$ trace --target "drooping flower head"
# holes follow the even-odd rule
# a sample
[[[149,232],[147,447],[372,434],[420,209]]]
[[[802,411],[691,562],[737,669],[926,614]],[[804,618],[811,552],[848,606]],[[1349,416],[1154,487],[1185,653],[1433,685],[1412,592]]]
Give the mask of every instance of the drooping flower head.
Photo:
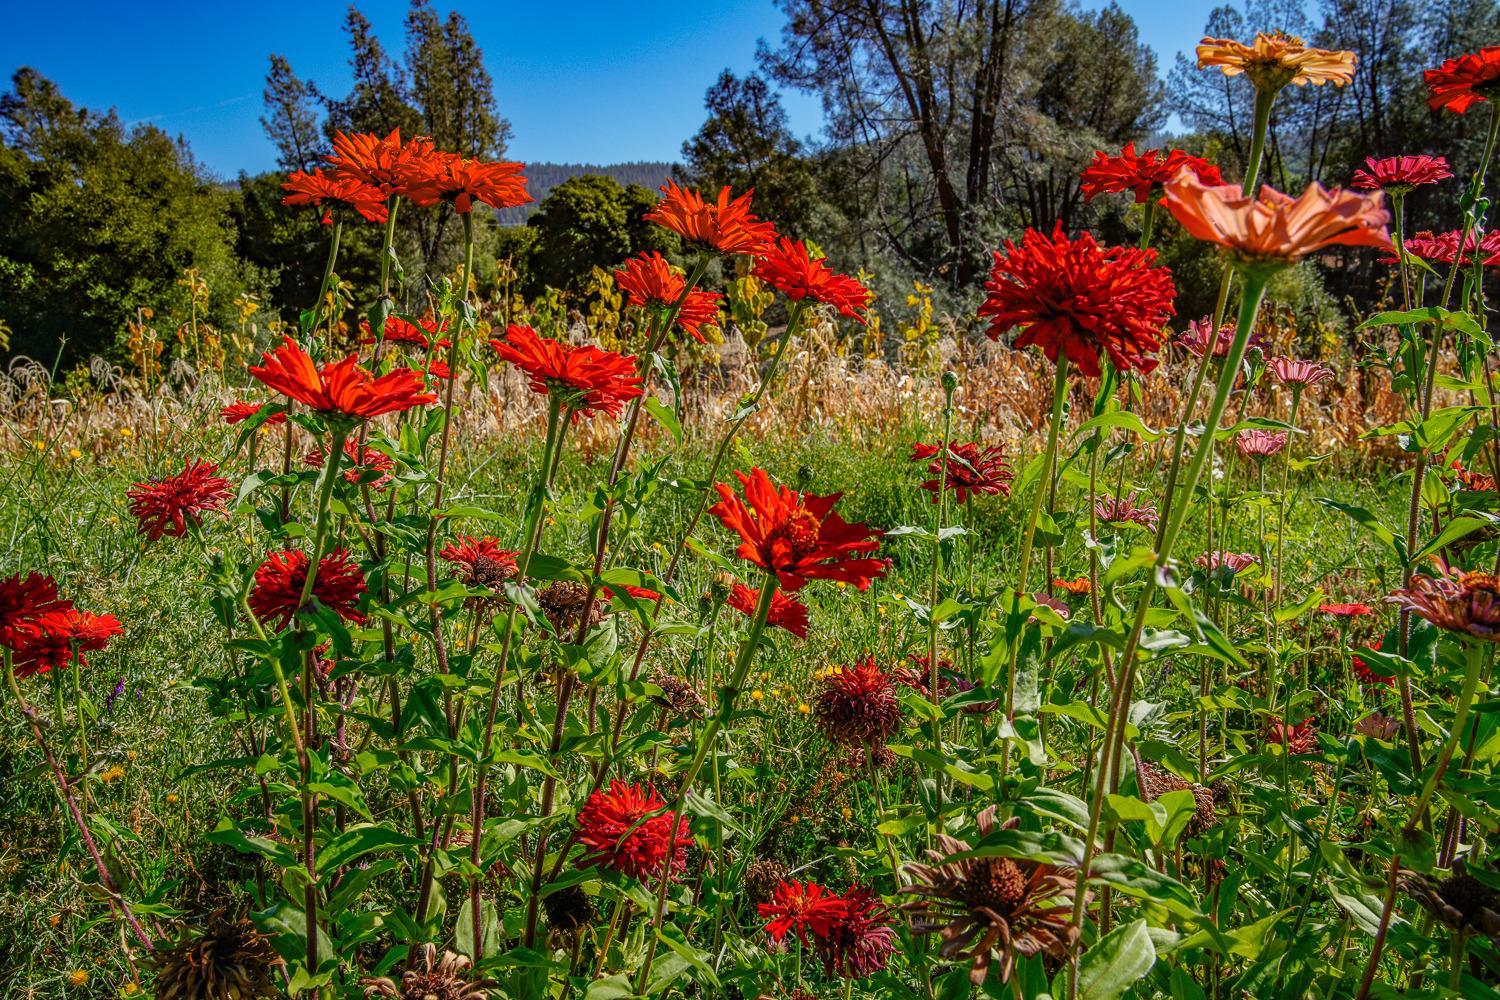
[[[382,197],[407,197],[423,188],[432,158],[436,155],[430,141],[419,136],[403,144],[398,127],[383,138],[369,133],[346,134],[342,132],[336,133],[330,160],[335,176],[357,180],[377,190]]]
[[[1497,487],[1496,480],[1492,476],[1467,469],[1456,458],[1451,464],[1455,477],[1462,489],[1479,492],[1490,491],[1495,491]]]
[[[65,668],[74,661],[80,667],[87,665],[86,653],[104,649],[112,638],[123,631],[121,624],[114,616],[70,609],[49,611],[37,619],[38,629],[34,634],[23,635],[15,651],[14,666],[18,678]]]
[[[257,415],[271,403],[254,404],[237,400],[221,409],[221,416],[226,425],[234,425]],[[277,412],[271,414],[262,422],[262,426],[275,426],[286,422],[286,412]]]
[[[249,373],[268,386],[322,414],[350,419],[366,419],[434,402],[438,397],[428,391],[421,375],[406,368],[398,368],[378,377],[358,365],[358,356],[351,354],[342,360],[319,368],[308,353],[287,336],[280,348],[263,355],[263,365],[249,367]]]
[[[708,511],[742,539],[736,555],[777,576],[782,589],[794,594],[811,579],[841,580],[866,590],[872,579],[886,575],[886,562],[870,557],[878,549],[881,532],[862,523],[850,524],[832,510],[842,495],[815,496],[776,486],[765,471],[754,467],[749,475],[735,471],[745,495],[743,500],[725,483],[714,484],[720,498]]]
[[[212,915],[202,933],[193,933],[170,945],[159,943],[151,955],[154,972],[154,995],[162,1000],[185,1000],[189,998],[274,996],[279,989],[277,968],[286,965],[268,938],[259,932],[247,916],[233,917],[225,910]]]
[[[1288,84],[1304,85],[1310,83],[1318,86],[1331,82],[1340,88],[1353,79],[1356,54],[1350,51],[1335,51],[1306,47],[1298,37],[1277,31],[1269,33],[1258,33],[1250,45],[1227,39],[1203,38],[1197,48],[1199,69],[1219,67],[1227,77],[1244,73],[1259,91],[1277,92]]]
[[[346,439],[343,448],[345,460],[341,460],[343,478],[352,485],[364,484],[373,489],[381,489],[390,483],[395,463],[390,456],[372,447],[360,445],[352,439]],[[303,459],[307,465],[320,469],[324,466],[329,449],[319,448],[308,453]]]
[[[933,478],[923,481],[919,488],[932,493],[934,503],[939,501],[939,478],[947,490],[953,493],[958,504],[966,504],[972,495],[1010,495],[1009,482],[1014,479],[1001,446],[950,442],[945,473],[943,460],[936,458],[942,446],[916,443],[908,460],[915,462],[929,461],[927,471]]]
[[[839,918],[830,922],[826,933],[816,943],[815,950],[822,960],[827,973],[853,978],[865,978],[883,969],[896,948],[896,938],[890,910],[871,889],[865,886],[853,886],[839,897],[844,912]]]
[[[1262,460],[1278,453],[1285,447],[1289,436],[1288,432],[1274,431],[1258,428],[1242,430],[1235,436],[1235,445],[1240,454],[1253,459]]]
[[[205,514],[222,510],[226,500],[233,494],[228,480],[216,475],[218,466],[204,461],[190,459],[185,461],[184,471],[173,476],[136,483],[126,493],[130,512],[137,519],[139,532],[154,542],[165,536],[182,537],[191,526],[200,528]]]
[[[731,199],[731,190],[727,185],[721,189],[716,202],[706,202],[699,192],[679,187],[669,180],[660,189],[665,197],[643,218],[673,231],[701,250],[723,254],[762,254],[777,236],[773,222],[760,219],[750,211],[752,191]]]
[[[1488,46],[1479,51],[1446,60],[1436,69],[1423,70],[1423,76],[1429,90],[1428,105],[1433,110],[1447,108],[1459,114],[1465,113],[1475,104],[1500,98],[1500,46]]]
[[[1415,574],[1406,588],[1397,590],[1385,599],[1390,603],[1416,614],[1441,629],[1461,633],[1475,639],[1492,642],[1500,640],[1500,577],[1484,572],[1468,572],[1455,574],[1450,569],[1436,576]]]
[[[1331,367],[1317,362],[1283,356],[1278,356],[1271,359],[1269,366],[1270,371],[1280,384],[1290,387],[1307,387],[1320,385],[1333,380],[1334,372]]]
[[[321,222],[325,225],[332,225],[334,208],[352,209],[368,221],[383,223],[387,221],[388,209],[385,196],[377,189],[353,177],[336,175],[327,170],[317,170],[310,173],[299,171],[292,174],[281,186],[289,193],[283,197],[282,203],[291,206],[311,206],[321,209]]]
[[[824,689],[813,706],[813,715],[819,727],[832,742],[846,745],[870,747],[883,745],[899,731],[901,723],[900,705],[896,697],[894,679],[877,665],[873,656],[867,656],[850,666],[836,670],[827,677]]]
[[[1236,575],[1252,565],[1259,563],[1259,558],[1252,554],[1218,550],[1199,554],[1195,564],[1208,570],[1215,575],[1226,569],[1231,576]]]
[[[1361,718],[1354,726],[1354,731],[1360,735],[1370,738],[1390,742],[1401,728],[1401,719],[1389,717],[1376,710]]]
[[[413,344],[425,349],[429,347],[433,338],[439,337],[447,328],[446,321],[441,324],[429,317],[421,319],[419,325],[395,315],[388,315],[385,320],[382,334],[378,339],[371,328],[368,320],[361,320],[362,343],[372,345],[381,340],[387,343],[404,343]]]
[[[23,578],[19,573],[0,579],[0,645],[15,650],[22,641],[40,633],[42,626],[40,620],[48,614],[70,610],[73,601],[60,598],[56,581],[50,576],[32,571]]]
[[[1268,721],[1265,735],[1266,743],[1282,745],[1289,755],[1303,755],[1315,753],[1318,749],[1317,732],[1314,720],[1309,718],[1294,726],[1287,724],[1279,718],[1273,717]]]
[[[578,814],[579,841],[588,851],[579,863],[584,866],[603,866],[642,880],[658,877],[665,870],[673,878],[679,877],[686,868],[686,851],[693,842],[689,819],[682,817],[677,827],[674,848],[672,813],[655,788],[612,780],[608,788],[594,791]]]
[[[793,301],[811,299],[834,307],[841,315],[854,319],[863,325],[867,322],[864,315],[871,297],[869,290],[855,278],[834,272],[823,257],[812,258],[804,242],[781,237],[756,260],[752,273],[773,286]]]
[[[686,278],[679,269],[675,268],[658,252],[649,252],[630,258],[614,274],[617,285],[627,294],[627,302],[633,306],[665,310],[681,304],[677,316],[678,325],[700,343],[705,342],[701,327],[718,327],[720,294],[695,287],[686,293]]]
[[[806,638],[809,626],[809,614],[806,605],[796,598],[778,589],[773,597],[766,625],[781,628],[800,638]],[[755,613],[759,595],[756,590],[736,580],[726,599],[728,605],[748,617]]]
[[[1053,586],[1069,594],[1077,596],[1088,595],[1092,590],[1092,584],[1088,576],[1084,574],[1072,579],[1056,578],[1051,581]]]
[[[1020,246],[1007,240],[1004,253],[998,251],[978,316],[990,318],[988,335],[995,340],[1014,326],[1024,329],[1014,346],[1040,345],[1050,361],[1063,354],[1087,376],[1100,376],[1100,353],[1106,353],[1117,370],[1151,371],[1158,361],[1147,356],[1160,349],[1165,321],[1174,313],[1175,286],[1167,268],[1154,266],[1155,251],[1119,247],[1103,248],[1087,233],[1070,241],[1059,223],[1050,238],[1035,230],[1028,230]]]
[[[781,881],[773,891],[771,901],[758,904],[758,914],[763,918],[767,918],[766,931],[774,942],[782,942],[790,932],[806,945],[812,945],[816,939],[826,938],[833,924],[845,916],[846,910],[843,900],[822,885],[811,881],[805,883],[793,879]]]
[[[271,552],[254,573],[254,583],[247,603],[262,625],[276,631],[284,629],[296,615],[307,578],[310,557],[303,549]],[[337,549],[320,558],[311,597],[347,621],[364,622],[364,617],[356,608],[367,587],[363,573],[345,549]]]
[[[1183,347],[1195,357],[1202,358],[1206,352],[1211,352],[1216,359],[1227,356],[1237,331],[1233,323],[1222,324],[1215,333],[1211,317],[1204,316],[1200,321],[1190,321],[1186,330],[1177,335],[1174,342]],[[1256,347],[1264,338],[1263,332],[1258,328],[1253,330],[1247,343],[1247,347]]]
[[[1138,506],[1135,502],[1136,492],[1132,491],[1128,496],[1122,499],[1105,494],[1096,502],[1095,515],[1100,521],[1107,523],[1133,523],[1154,532],[1158,526],[1159,512],[1155,505],[1143,504]]]
[[[453,566],[461,580],[466,584],[497,589],[517,575],[519,571],[516,551],[503,548],[500,540],[490,536],[477,537],[461,535],[438,553],[439,557]]]
[[[1079,890],[1074,870],[1024,858],[984,857],[948,860],[971,851],[971,843],[939,833],[936,848],[927,851],[931,864],[911,863],[905,868],[912,881],[900,891],[916,897],[901,907],[911,914],[913,934],[937,933],[941,940],[937,953],[946,960],[971,962],[970,983],[983,984],[992,967],[997,967],[1001,984],[1009,979],[1017,960],[1043,953],[1056,961],[1066,961],[1079,946],[1079,932],[1071,921],[1074,896]],[[996,829],[994,805],[989,807],[977,817],[980,837],[989,837]]]
[[[1111,156],[1102,151],[1095,151],[1093,161],[1082,171],[1080,188],[1089,202],[1101,194],[1132,192],[1136,204],[1143,204],[1181,169],[1190,169],[1207,184],[1220,184],[1224,182],[1218,167],[1203,158],[1175,149],[1163,153],[1156,149],[1148,149],[1137,155],[1132,141],[1126,145],[1117,156]]]
[[[1369,190],[1382,189],[1394,195],[1407,193],[1416,187],[1432,184],[1454,176],[1445,158],[1422,155],[1403,155],[1381,159],[1366,157],[1366,168],[1355,170],[1351,180],[1351,187]]]
[[[489,1000],[488,981],[472,972],[472,961],[468,956],[446,951],[439,956],[435,945],[429,942],[423,944],[420,950],[422,964],[405,970],[399,982],[389,977],[366,977],[361,982],[366,1000]]]
[[[476,202],[498,209],[510,208],[528,204],[533,200],[527,191],[522,164],[511,162],[485,162],[442,153],[433,153],[421,158],[409,184],[408,196],[415,205],[426,207],[446,200],[458,214],[469,214]]]
[[[618,417],[625,402],[642,395],[642,380],[636,370],[636,359],[588,345],[576,346],[541,337],[529,326],[511,324],[504,339],[489,341],[499,357],[515,365],[526,374],[533,391],[542,394],[556,393],[575,418],[601,412]]]
[[[1367,246],[1391,250],[1392,244],[1387,228],[1391,216],[1383,206],[1383,192],[1361,193],[1337,189],[1329,190],[1314,182],[1302,195],[1295,199],[1264,185],[1258,198],[1242,194],[1235,185],[1206,186],[1190,171],[1184,171],[1166,184],[1167,206],[1192,237],[1225,247],[1242,266],[1282,268],[1331,245]]]

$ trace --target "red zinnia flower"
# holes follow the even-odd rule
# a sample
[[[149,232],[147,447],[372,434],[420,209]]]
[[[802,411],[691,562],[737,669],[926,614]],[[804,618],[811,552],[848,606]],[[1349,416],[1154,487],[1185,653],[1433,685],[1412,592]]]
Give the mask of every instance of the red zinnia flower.
[[[1218,167],[1202,158],[1180,150],[1170,150],[1164,156],[1155,148],[1136,155],[1132,141],[1124,147],[1118,156],[1110,156],[1102,151],[1095,151],[1093,162],[1082,171],[1080,187],[1089,202],[1102,193],[1133,192],[1135,203],[1142,204],[1149,200],[1153,190],[1158,190],[1180,170],[1185,168],[1191,170],[1207,184],[1224,184]]]
[[[299,603],[306,580],[309,562],[308,554],[300,549],[272,552],[254,573],[254,586],[249,597],[249,605],[259,621],[277,631],[285,628],[299,610]],[[356,607],[367,588],[363,573],[345,549],[337,549],[322,557],[319,562],[311,597],[343,618],[358,623],[365,620]]]
[[[1100,376],[1100,351],[1107,352],[1116,369],[1150,371],[1158,360],[1146,357],[1161,347],[1164,323],[1174,312],[1175,288],[1168,269],[1154,266],[1155,251],[1115,247],[1101,248],[1089,233],[1069,241],[1059,221],[1051,239],[1036,230],[1028,230],[1020,247],[1007,240],[1004,253],[996,252],[986,297],[977,315],[991,318],[988,333],[993,340],[1015,326],[1025,330],[1014,346],[1040,345],[1054,363],[1061,352],[1087,376]]]
[[[673,839],[672,812],[653,786],[641,786],[612,780],[608,789],[600,789],[592,793],[578,815],[579,841],[589,851],[579,863],[585,866],[604,866],[642,880],[659,875],[667,867],[671,876],[678,877],[686,868],[686,850],[694,841],[687,817],[680,818],[670,859],[667,854]]]
[[[1274,717],[1267,723],[1266,738],[1267,742],[1284,746],[1289,755],[1303,755],[1317,752],[1318,748],[1317,734],[1314,720],[1308,719],[1294,726],[1289,726],[1280,719]]]
[[[270,404],[266,403],[258,404],[236,401],[221,409],[221,415],[225,423],[229,425],[236,424],[257,415]],[[286,412],[277,412],[269,416],[266,420],[262,422],[262,426],[273,426],[285,423],[286,419]]]
[[[60,599],[56,582],[52,577],[31,571],[25,578],[16,573],[0,580],[0,645],[14,649],[27,638],[36,636],[41,630],[40,618],[51,613],[72,609],[72,600]]]
[[[97,614],[71,608],[49,612],[37,619],[38,632],[23,637],[15,653],[15,671],[18,678],[65,668],[76,659],[79,667],[87,665],[86,652],[104,649],[111,638],[123,632],[121,624],[114,616]]]
[[[388,473],[395,468],[395,461],[386,454],[368,446],[360,447],[355,441],[346,439],[343,450],[348,461],[340,463],[345,465],[342,475],[350,484],[359,485],[369,472],[379,473],[365,484],[374,489],[382,489],[392,480]],[[329,449],[321,448],[312,451],[305,456],[304,463],[319,469],[323,468]]]
[[[321,223],[327,225],[332,223],[332,210],[336,207],[350,208],[369,221],[383,223],[387,221],[388,211],[385,197],[380,191],[353,177],[336,175],[324,170],[318,170],[311,173],[299,171],[294,173],[280,186],[289,193],[281,200],[283,204],[292,206],[311,205],[322,209]]]
[[[751,191],[731,200],[729,186],[722,187],[716,203],[706,203],[698,191],[686,190],[669,181],[660,188],[665,197],[643,218],[676,232],[689,242],[707,250],[727,254],[759,254],[765,252],[777,234],[773,223],[760,219],[750,211]]]
[[[329,158],[334,167],[334,176],[352,178],[376,189],[383,197],[398,196],[407,197],[423,189],[435,153],[430,141],[419,137],[402,145],[399,127],[383,138],[367,133],[348,135],[338,131],[333,142],[333,153]]]
[[[642,380],[636,371],[636,359],[589,345],[575,346],[540,337],[530,326],[511,324],[503,340],[491,340],[490,344],[501,358],[514,364],[528,376],[532,390],[542,394],[557,391],[574,417],[602,412],[617,417],[625,402],[643,394]]]
[[[1361,603],[1330,603],[1321,605],[1319,610],[1324,613],[1340,617],[1350,617],[1369,616],[1376,613],[1371,606]]]
[[[1464,113],[1475,104],[1500,97],[1500,46],[1489,46],[1479,51],[1446,60],[1438,69],[1423,70],[1423,77],[1429,88],[1428,104],[1433,111],[1446,107],[1457,113]]]
[[[763,918],[769,918],[766,929],[772,940],[779,943],[790,933],[794,933],[804,944],[811,945],[813,941],[808,932],[819,940],[827,936],[834,922],[841,920],[847,914],[844,901],[826,888],[814,882],[802,882],[794,879],[780,882],[775,889],[770,902],[757,904],[758,914]]]
[[[816,950],[824,962],[825,971],[861,979],[883,969],[897,946],[890,909],[867,887],[855,886],[838,898],[845,911],[840,917],[831,921],[826,932],[818,942]]]
[[[182,537],[187,531],[189,523],[200,527],[202,514],[220,510],[232,493],[228,480],[215,475],[219,468],[212,463],[187,459],[183,472],[168,478],[137,483],[127,491],[128,508],[138,522],[138,530],[153,542],[164,536]]]
[[[398,368],[378,377],[358,365],[357,356],[352,354],[340,361],[318,368],[308,353],[287,336],[281,347],[263,355],[263,365],[248,368],[252,375],[273,389],[319,412],[363,419],[435,402],[437,395],[427,392],[422,376],[406,368]]]
[[[1396,677],[1381,674],[1369,668],[1364,659],[1356,654],[1351,654],[1351,663],[1352,671],[1361,682],[1368,685],[1389,687],[1394,685]],[[1381,649],[1381,640],[1377,639],[1369,645],[1368,650],[1377,651]]]
[[[817,699],[813,712],[817,724],[833,742],[853,746],[877,747],[882,745],[899,730],[901,719],[900,706],[894,690],[895,679],[877,666],[873,656],[867,656],[850,667],[839,668],[827,678],[825,689]]]
[[[499,540],[491,536],[475,537],[461,534],[456,540],[445,547],[438,553],[439,557],[455,566],[464,582],[474,585],[494,587],[514,577],[518,572],[517,551],[502,548]]]
[[[866,325],[864,314],[871,296],[869,290],[856,279],[833,271],[824,258],[812,259],[803,241],[793,241],[781,236],[755,263],[752,273],[776,288],[792,300],[799,301],[809,298],[834,307],[840,314]]]
[[[943,477],[945,488],[954,493],[958,504],[967,503],[971,494],[1010,496],[1009,481],[1014,478],[1000,446],[950,442],[945,473],[941,459],[933,459],[926,468],[933,478],[922,482],[920,488],[933,493],[933,502],[938,503],[939,477]],[[940,445],[916,443],[909,458],[914,463],[931,459],[940,452]]]
[[[441,326],[431,318],[422,319],[419,326],[397,316],[391,315],[386,318],[382,335],[379,339],[385,342],[410,343],[426,349],[432,344],[430,338],[440,336],[447,328],[446,321]],[[362,342],[367,345],[375,344],[377,340],[367,320],[362,320],[360,326],[363,335]]]
[[[1454,460],[1451,466],[1460,485],[1463,489],[1471,491],[1494,491],[1497,487],[1496,481],[1492,476],[1465,469],[1458,460]]]
[[[734,472],[745,493],[744,501],[725,483],[714,484],[721,500],[708,509],[726,528],[739,534],[742,540],[736,555],[777,576],[783,590],[794,594],[811,579],[843,580],[865,591],[873,578],[886,575],[886,562],[867,556],[878,548],[881,532],[862,523],[850,524],[831,510],[843,494],[817,496],[775,486],[765,471],[754,467],[749,475]]]
[[[720,294],[695,287],[684,295],[686,280],[682,273],[674,267],[657,251],[629,258],[621,269],[613,273],[618,287],[627,294],[627,301],[632,306],[665,309],[680,305],[676,322],[700,343],[705,341],[700,329],[704,326],[718,327]]]
[[[781,628],[800,638],[806,638],[809,627],[809,616],[807,607],[799,600],[778,589],[773,597],[767,620],[768,626]],[[754,614],[759,595],[755,589],[736,581],[726,600],[727,604],[747,616]]]
[[[1418,186],[1430,184],[1454,177],[1445,158],[1422,155],[1404,155],[1381,159],[1366,157],[1366,169],[1355,170],[1350,186],[1367,190],[1382,189],[1395,193],[1403,194]]]
[[[617,590],[606,586],[600,588],[600,596],[607,601],[612,600],[618,593],[622,593],[634,599],[653,602],[664,599],[662,594],[648,588],[631,585],[620,585]]]
[[[510,162],[483,162],[449,154],[435,153],[425,157],[415,171],[408,195],[416,206],[430,206],[441,200],[450,201],[458,214],[468,214],[476,201],[496,208],[509,208],[528,204],[533,200],[526,190],[526,179],[522,174],[523,164]]]

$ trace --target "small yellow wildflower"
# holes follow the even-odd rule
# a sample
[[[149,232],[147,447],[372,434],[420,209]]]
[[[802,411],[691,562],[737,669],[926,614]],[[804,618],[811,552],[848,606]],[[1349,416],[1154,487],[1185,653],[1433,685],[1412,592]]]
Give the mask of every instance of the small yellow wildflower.
[[[127,439],[133,437],[133,432],[131,428],[127,427],[122,427],[119,432],[120,436]]]
[[[122,987],[121,994],[127,997],[132,997],[141,995],[140,987],[134,982],[128,982]]]
[[[810,713],[811,709],[809,704],[805,702],[801,702],[798,706],[799,713],[805,715]]]
[[[841,813],[843,819],[848,820],[852,818],[852,810],[847,806],[842,808]]]
[[[48,918],[49,926],[55,928],[59,926],[61,921],[61,914],[53,914]]]
[[[121,765],[114,765],[100,774],[100,780],[104,783],[110,783],[125,776],[126,772]]]
[[[176,806],[180,801],[180,797],[174,793],[170,793],[165,796],[165,803],[170,806]]]
[[[37,451],[43,451],[46,447],[46,443],[42,440],[39,439],[34,442],[35,447]]]
[[[81,987],[87,984],[89,978],[89,974],[87,970],[78,969],[71,972],[68,977],[69,984],[75,987]]]
[[[759,702],[764,699],[764,694],[762,690],[757,689],[752,691],[750,696],[752,701]]]
[[[82,458],[82,451],[75,447],[69,450],[69,455],[71,459],[76,460]]]
[[[127,759],[133,761],[138,758],[138,754],[135,750],[127,751]]]

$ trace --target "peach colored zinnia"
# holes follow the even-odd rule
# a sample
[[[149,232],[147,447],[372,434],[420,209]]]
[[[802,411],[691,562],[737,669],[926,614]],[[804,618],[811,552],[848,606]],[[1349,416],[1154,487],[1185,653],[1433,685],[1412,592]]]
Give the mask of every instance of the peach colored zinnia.
[[[1203,38],[1196,50],[1199,69],[1217,67],[1227,76],[1246,74],[1258,90],[1277,91],[1289,84],[1304,85],[1310,83],[1320,86],[1329,81],[1340,87],[1352,81],[1357,57],[1353,51],[1320,49],[1305,46],[1299,37],[1277,31],[1269,33],[1259,33],[1249,45],[1230,39]]]

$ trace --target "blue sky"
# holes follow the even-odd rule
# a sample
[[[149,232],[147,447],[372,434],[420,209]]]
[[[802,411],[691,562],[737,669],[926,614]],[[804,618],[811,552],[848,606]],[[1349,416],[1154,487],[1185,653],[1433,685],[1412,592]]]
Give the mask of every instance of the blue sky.
[[[703,122],[703,93],[723,68],[751,71],[757,38],[776,42],[783,19],[771,0],[702,0],[643,3],[530,0],[522,5],[502,2],[459,4],[487,58],[501,112],[514,126],[509,156],[525,161],[594,162],[677,159],[681,142]],[[261,93],[269,53],[282,52],[302,78],[315,80],[325,92],[342,95],[350,79],[341,25],[346,5],[334,0],[268,1],[253,5],[209,3],[129,3],[76,0],[61,14],[47,3],[13,4],[0,37],[0,68],[6,76],[27,64],[57,82],[70,100],[94,108],[116,107],[126,121],[150,121],[172,134],[186,136],[199,160],[221,177],[272,168],[275,152],[260,127]],[[1175,53],[1195,45],[1212,0],[1121,0],[1166,68]],[[404,0],[359,2],[389,52],[404,48]],[[822,124],[816,98],[791,92],[783,96],[793,128],[801,135],[815,134]],[[444,15],[454,4],[435,0],[434,6]]]

